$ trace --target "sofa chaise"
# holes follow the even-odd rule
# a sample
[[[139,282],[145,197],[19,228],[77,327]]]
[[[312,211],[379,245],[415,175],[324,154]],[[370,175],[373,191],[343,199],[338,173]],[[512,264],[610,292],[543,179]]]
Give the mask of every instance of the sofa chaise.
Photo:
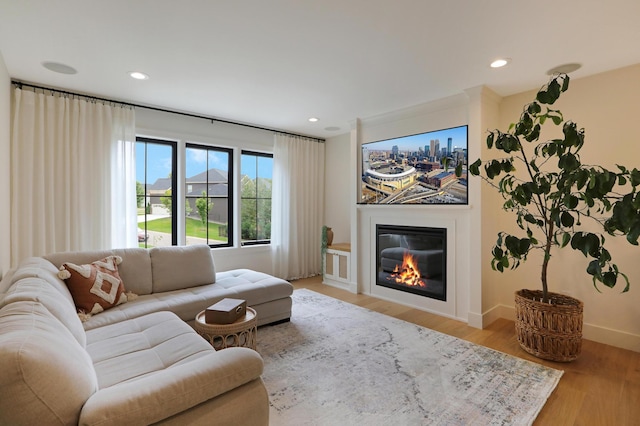
[[[216,273],[209,246],[197,246],[144,249],[133,248],[91,252],[61,253],[26,259],[16,269],[8,271],[0,283],[0,424],[118,425],[173,424],[267,425],[269,408],[267,392],[261,378],[263,363],[259,353],[247,348],[232,348],[216,351],[188,325],[198,312],[225,297],[242,298],[257,311],[259,324],[282,321],[290,318],[292,286],[286,281],[250,269]],[[70,264],[84,265],[111,256],[121,261],[117,269],[124,286],[129,293],[128,300],[102,312],[83,316],[78,315],[75,300],[59,272]]]

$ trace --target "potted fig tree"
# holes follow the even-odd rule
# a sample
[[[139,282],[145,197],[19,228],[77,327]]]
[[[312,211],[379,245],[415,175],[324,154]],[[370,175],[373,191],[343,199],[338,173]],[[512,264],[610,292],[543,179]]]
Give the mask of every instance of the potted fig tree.
[[[569,75],[559,74],[551,77],[548,83],[539,90],[534,101],[525,105],[518,121],[510,125],[507,131],[494,130],[489,132],[486,141],[488,148],[499,152],[495,159],[478,160],[468,166],[469,173],[480,177],[499,192],[504,200],[503,209],[512,213],[520,231],[517,236],[500,231],[492,251],[491,267],[499,272],[516,268],[534,251],[542,251],[541,288],[534,290],[521,290],[516,292],[516,332],[519,343],[527,352],[544,359],[567,362],[576,359],[581,350],[582,334],[582,302],[572,297],[549,291],[548,268],[553,249],[569,247],[580,252],[587,258],[586,270],[597,290],[602,285],[612,288],[619,285],[624,293],[629,290],[629,281],[626,275],[618,269],[605,245],[607,236],[625,236],[629,243],[637,246],[640,233],[640,171],[617,165],[617,170],[609,170],[601,166],[583,164],[580,156],[585,140],[585,131],[573,122],[565,119],[561,111],[550,107],[569,86]],[[540,139],[543,126],[560,126],[562,136],[550,140]]]

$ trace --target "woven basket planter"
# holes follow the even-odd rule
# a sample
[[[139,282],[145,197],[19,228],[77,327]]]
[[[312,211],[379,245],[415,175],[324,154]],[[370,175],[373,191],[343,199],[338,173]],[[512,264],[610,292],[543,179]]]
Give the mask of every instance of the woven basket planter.
[[[516,322],[515,322],[517,338],[520,345],[525,351],[539,358],[553,361],[566,362],[575,360],[581,352],[582,340],[583,312],[583,303],[575,298],[560,294],[548,292],[548,296],[551,303],[541,303],[542,290],[524,290],[516,291],[515,296]]]

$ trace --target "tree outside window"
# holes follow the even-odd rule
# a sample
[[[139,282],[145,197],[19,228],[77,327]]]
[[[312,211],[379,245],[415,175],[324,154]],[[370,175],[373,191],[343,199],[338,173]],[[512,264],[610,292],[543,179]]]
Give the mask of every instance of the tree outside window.
[[[265,244],[270,242],[271,230],[271,212],[272,178],[273,158],[271,154],[242,151],[241,166],[241,239],[243,245],[258,244]]]
[[[232,236],[229,231],[232,227],[233,211],[233,198],[232,182],[229,178],[232,174],[232,165],[233,151],[230,149],[187,143],[185,152],[186,162],[184,190],[186,245],[205,243],[212,247],[227,247],[233,244]]]

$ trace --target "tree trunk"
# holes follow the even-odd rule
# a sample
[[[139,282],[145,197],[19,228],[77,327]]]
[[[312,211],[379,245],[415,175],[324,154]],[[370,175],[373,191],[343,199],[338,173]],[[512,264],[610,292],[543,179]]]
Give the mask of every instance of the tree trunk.
[[[548,304],[548,294],[547,273],[548,265],[550,258],[550,252],[551,248],[554,229],[554,225],[553,221],[548,221],[547,224],[548,225],[546,238],[546,242],[544,250],[544,257],[542,267],[541,275],[543,302]]]

